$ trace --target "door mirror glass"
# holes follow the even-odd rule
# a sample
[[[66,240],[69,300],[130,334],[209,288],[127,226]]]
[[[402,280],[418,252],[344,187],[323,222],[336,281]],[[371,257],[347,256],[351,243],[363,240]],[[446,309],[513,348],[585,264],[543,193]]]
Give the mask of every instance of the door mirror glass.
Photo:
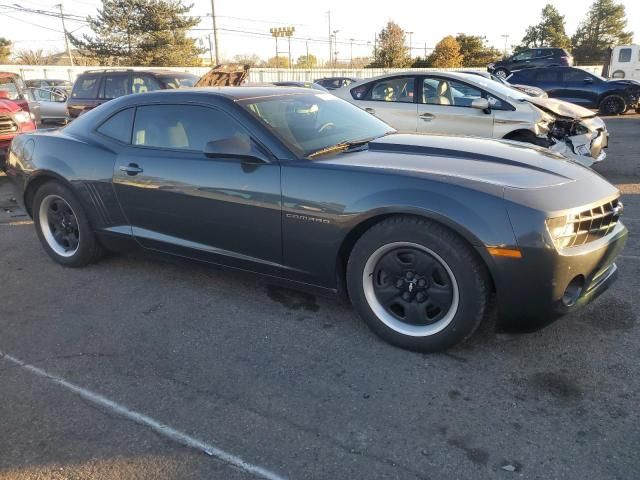
[[[204,151],[204,155],[209,158],[233,158],[253,163],[268,163],[266,156],[257,147],[248,135],[235,135],[232,137],[224,138],[208,142],[205,146]]]

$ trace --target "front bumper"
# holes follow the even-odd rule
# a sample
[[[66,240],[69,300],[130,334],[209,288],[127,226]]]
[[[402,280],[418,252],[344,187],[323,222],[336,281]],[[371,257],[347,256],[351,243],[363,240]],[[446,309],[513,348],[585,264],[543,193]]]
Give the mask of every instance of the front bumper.
[[[551,247],[543,248],[522,248],[522,259],[496,259],[497,267],[495,276],[498,314],[502,325],[517,324],[528,325],[532,323],[548,323],[561,316],[571,312],[590,302],[606,290],[613,283],[617,276],[616,258],[624,248],[629,233],[623,223],[619,221],[611,234],[598,240],[580,246],[557,250]],[[576,278],[581,285],[580,292],[569,304],[563,299],[570,285]]]

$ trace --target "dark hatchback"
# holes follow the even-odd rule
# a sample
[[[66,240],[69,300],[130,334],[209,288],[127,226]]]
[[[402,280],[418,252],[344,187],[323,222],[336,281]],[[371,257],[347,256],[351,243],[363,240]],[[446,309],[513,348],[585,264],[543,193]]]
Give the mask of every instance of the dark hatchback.
[[[395,345],[421,351],[441,350],[469,338],[495,302],[502,321],[519,321],[538,316],[547,321],[589,302],[609,286],[616,275],[615,259],[622,249],[628,233],[619,218],[623,208],[617,189],[592,171],[547,150],[518,143],[474,138],[399,134],[372,115],[332,95],[312,89],[229,87],[151,93],[121,97],[88,113],[61,130],[19,135],[12,143],[6,173],[34,221],[37,234],[46,252],[59,264],[78,268],[98,259],[104,248],[119,251],[143,248],[264,274],[299,288],[347,296],[373,332]]]
[[[130,94],[169,89],[193,87],[200,77],[188,73],[169,71],[144,71],[122,70],[95,70],[82,73],[77,77],[67,104],[69,117],[75,118],[99,105],[115,98]]]
[[[533,69],[516,72],[508,78],[509,82],[533,86],[540,88],[546,92],[552,98],[556,98],[588,108],[599,109],[602,114],[621,114],[630,109],[638,109],[640,94],[640,83],[632,80],[609,80],[575,67],[557,67],[555,68]]]
[[[488,65],[487,70],[497,76],[504,78],[508,77],[510,73],[524,69],[535,68],[561,66],[573,66],[573,58],[567,50],[560,48],[535,48],[522,51],[505,60],[499,61]]]

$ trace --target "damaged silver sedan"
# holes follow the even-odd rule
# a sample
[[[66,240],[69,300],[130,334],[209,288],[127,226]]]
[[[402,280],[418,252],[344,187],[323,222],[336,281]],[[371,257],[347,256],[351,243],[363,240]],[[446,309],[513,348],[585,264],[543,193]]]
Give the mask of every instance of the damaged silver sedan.
[[[533,97],[501,83],[473,74],[454,72],[400,72],[368,79],[331,92],[336,95],[354,104],[391,125],[399,131],[495,138],[528,143],[544,147],[589,167],[595,162],[603,161],[606,156],[605,149],[608,143],[608,133],[604,122],[591,111],[569,103],[554,99]]]

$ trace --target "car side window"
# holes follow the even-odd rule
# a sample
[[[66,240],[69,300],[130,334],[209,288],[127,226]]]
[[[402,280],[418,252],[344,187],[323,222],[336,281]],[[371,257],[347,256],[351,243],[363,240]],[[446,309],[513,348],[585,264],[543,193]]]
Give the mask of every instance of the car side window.
[[[618,62],[623,63],[630,62],[631,60],[632,53],[632,49],[630,48],[623,48],[619,50]]]
[[[515,55],[513,58],[514,61],[519,61],[528,60],[533,58],[533,52],[532,50],[528,50]]]
[[[400,77],[398,78],[389,78],[377,81],[373,85],[370,91],[370,100],[379,101],[391,102],[410,103],[414,103],[414,77]]]
[[[238,147],[240,153],[250,153],[253,147],[248,133],[234,120],[226,114],[216,109],[193,105],[150,105],[138,107],[136,112],[133,133],[133,144],[139,146],[199,152],[203,152],[208,142],[219,140],[233,140]]]
[[[78,79],[75,84],[73,89],[72,96],[74,98],[85,99],[97,98],[97,93],[99,81],[99,77],[95,75],[88,75]]]
[[[117,113],[104,122],[97,130],[100,134],[124,143],[130,143],[131,139],[131,134],[135,108],[128,108]]]
[[[44,101],[48,102],[55,101],[55,100],[53,92],[39,88],[35,88],[37,89],[31,89],[32,92],[36,101]]]
[[[154,78],[148,75],[133,74],[132,79],[132,93],[141,93],[158,90],[162,88],[160,83]]]
[[[445,105],[467,107],[471,107],[473,100],[483,97],[483,91],[477,88],[467,84],[453,80],[433,77],[424,79],[422,93],[423,97],[422,102],[426,104],[439,105]]]
[[[577,69],[576,70],[562,71],[562,82],[568,82],[577,83],[575,82],[583,83],[586,78],[591,78],[591,75],[587,72]]]
[[[129,75],[114,75],[112,76],[106,76],[104,79],[101,98],[108,99],[112,99],[120,97],[126,95],[130,93],[128,88],[129,82]]]
[[[557,82],[559,77],[558,73],[557,71],[549,70],[545,70],[547,69],[537,72],[535,78],[537,82]]]

